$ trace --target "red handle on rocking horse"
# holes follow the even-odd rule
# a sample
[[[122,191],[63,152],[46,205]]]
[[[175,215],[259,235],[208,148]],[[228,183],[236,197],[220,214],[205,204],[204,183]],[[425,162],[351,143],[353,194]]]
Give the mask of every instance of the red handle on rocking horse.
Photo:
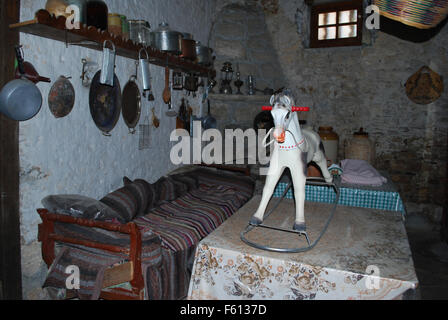
[[[292,112],[309,112],[310,110],[310,108],[308,107],[292,107]],[[262,109],[264,111],[272,111],[273,107],[271,106],[263,106]]]

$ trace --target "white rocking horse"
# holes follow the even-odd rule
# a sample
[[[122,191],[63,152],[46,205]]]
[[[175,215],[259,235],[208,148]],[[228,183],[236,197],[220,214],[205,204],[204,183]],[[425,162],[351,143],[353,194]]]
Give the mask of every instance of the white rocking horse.
[[[258,226],[263,223],[266,210],[276,186],[284,171],[287,167],[290,169],[293,183],[296,208],[296,217],[293,230],[299,232],[306,232],[306,227],[304,211],[305,197],[305,189],[307,177],[307,167],[310,162],[315,162],[320,168],[327,184],[331,184],[333,179],[328,170],[327,165],[327,160],[325,156],[325,151],[320,137],[316,132],[304,129],[301,129],[296,111],[300,111],[301,108],[293,107],[294,103],[293,98],[287,94],[282,93],[277,95],[272,96],[270,103],[273,107],[271,112],[273,117],[275,126],[266,136],[265,142],[273,130],[274,141],[275,144],[259,208],[250,221],[250,225]]]

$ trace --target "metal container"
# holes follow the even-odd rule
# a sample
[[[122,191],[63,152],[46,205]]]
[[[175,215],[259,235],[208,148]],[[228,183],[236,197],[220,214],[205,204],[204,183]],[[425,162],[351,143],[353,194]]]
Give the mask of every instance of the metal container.
[[[183,37],[181,43],[181,52],[182,52],[180,56],[183,58],[194,61],[197,59],[196,48],[196,41],[194,40],[193,39],[192,35],[187,33],[183,33],[182,36]]]
[[[149,63],[149,57],[148,53],[145,49],[141,49],[139,53],[139,60],[141,68],[142,75],[143,89],[145,91],[151,90],[151,77]],[[146,53],[146,58],[142,57],[142,53]]]
[[[107,40],[104,42],[103,49],[103,60],[100,79],[100,83],[104,85],[113,86],[114,86],[114,78],[115,64],[116,52],[115,45],[111,42]],[[112,49],[107,48],[106,46],[108,42],[112,45]]]
[[[128,21],[129,25],[129,36],[131,40],[139,44],[141,44],[145,46],[149,46],[151,44],[150,41],[150,26],[148,22],[143,20],[130,20]]]
[[[108,31],[113,34],[117,36],[121,36],[122,34],[122,22],[121,15],[116,13],[109,13],[108,18]]]
[[[212,64],[212,54],[213,50],[212,49],[202,45],[200,42],[196,42],[196,51],[198,62],[200,65],[209,66]]]
[[[177,54],[181,54],[182,40],[182,33],[176,31],[170,30],[168,23],[164,22],[159,25],[159,28],[153,32],[151,43],[151,45],[161,51],[173,53]]]

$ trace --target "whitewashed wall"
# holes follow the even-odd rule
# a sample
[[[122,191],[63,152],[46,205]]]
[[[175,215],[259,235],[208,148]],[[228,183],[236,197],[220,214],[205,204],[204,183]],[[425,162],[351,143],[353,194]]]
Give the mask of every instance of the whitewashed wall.
[[[175,119],[166,117],[167,106],[162,102],[162,93],[164,86],[164,68],[151,66],[153,85],[156,101],[152,103],[144,101],[141,122],[147,114],[151,117],[150,107],[156,106],[156,114],[162,122],[160,128],[152,131],[152,149],[138,151],[139,135],[129,135],[127,127],[121,117],[110,138],[103,136],[94,123],[90,115],[88,99],[90,90],[82,86],[80,77],[82,68],[81,59],[88,58],[101,64],[102,57],[101,52],[72,46],[66,48],[66,44],[21,33],[20,40],[24,48],[25,60],[33,63],[39,73],[56,81],[60,75],[70,76],[76,91],[76,104],[70,115],[62,119],[55,119],[49,110],[47,99],[51,84],[38,84],[45,101],[40,112],[34,119],[20,124],[20,163],[21,167],[20,196],[22,248],[23,292],[25,299],[40,299],[45,297],[40,287],[44,281],[46,268],[41,259],[40,245],[37,241],[37,232],[40,219],[36,211],[44,197],[51,194],[79,194],[99,199],[109,192],[121,187],[123,175],[132,178],[143,178],[153,182],[174,168],[169,157],[170,145],[169,138],[171,132],[175,127]],[[167,21],[173,29],[193,34],[196,40],[207,43],[211,25],[215,1],[207,0],[129,0],[106,0],[110,12],[117,12],[125,15],[130,19],[143,19],[149,21],[154,30],[160,22]],[[133,60],[117,57],[116,72],[123,89],[131,74],[135,72],[135,65]],[[32,19],[35,12],[45,6],[46,0],[23,0],[21,4],[21,21]],[[187,98],[197,111],[202,110],[200,99]],[[178,107],[183,94],[174,91],[173,105]]]

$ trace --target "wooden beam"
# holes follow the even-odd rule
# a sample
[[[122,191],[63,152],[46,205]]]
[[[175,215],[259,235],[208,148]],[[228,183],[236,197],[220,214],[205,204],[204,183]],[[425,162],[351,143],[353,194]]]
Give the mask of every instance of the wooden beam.
[[[11,120],[0,114],[0,276],[1,290],[0,295],[2,299],[17,300],[22,298],[21,269],[20,226],[19,185],[19,151],[18,147],[19,131],[19,123]],[[11,31],[8,26],[12,23],[19,21],[20,11],[20,0],[0,1],[0,88],[14,78],[14,46],[19,43],[19,35],[17,31]]]

